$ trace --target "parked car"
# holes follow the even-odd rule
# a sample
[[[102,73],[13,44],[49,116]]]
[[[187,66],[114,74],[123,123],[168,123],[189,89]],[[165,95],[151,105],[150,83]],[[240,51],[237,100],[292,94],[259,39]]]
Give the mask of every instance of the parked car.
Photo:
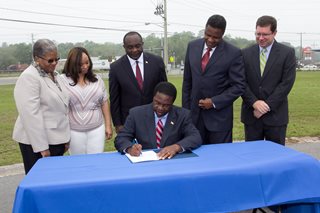
[[[309,71],[312,70],[318,70],[318,67],[316,65],[308,64],[310,65],[306,65],[301,68],[301,70]]]

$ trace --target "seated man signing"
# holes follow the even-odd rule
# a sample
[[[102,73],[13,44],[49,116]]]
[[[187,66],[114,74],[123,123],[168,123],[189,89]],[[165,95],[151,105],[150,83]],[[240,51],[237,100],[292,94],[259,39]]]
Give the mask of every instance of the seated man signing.
[[[202,144],[202,140],[200,134],[192,122],[190,115],[190,111],[173,105],[176,97],[177,91],[174,85],[168,82],[161,82],[155,87],[153,95],[153,103],[135,107],[131,109],[125,123],[124,128],[120,131],[115,139],[115,148],[122,153],[128,153],[133,156],[139,156],[142,149],[161,149],[158,155],[159,159],[171,158],[178,153],[189,151],[198,147]]]

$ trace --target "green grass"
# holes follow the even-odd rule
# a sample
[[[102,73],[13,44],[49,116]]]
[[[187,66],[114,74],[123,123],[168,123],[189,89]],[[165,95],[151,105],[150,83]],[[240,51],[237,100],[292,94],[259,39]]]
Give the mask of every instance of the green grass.
[[[20,155],[19,148],[17,143],[13,142],[12,137],[12,132],[13,128],[17,115],[17,113],[13,97],[13,91],[14,85],[5,85],[0,87],[0,125],[0,135],[1,133],[0,142],[0,166],[19,162],[23,161]]]
[[[288,137],[313,136],[320,136],[319,119],[320,121],[320,72],[298,72],[295,84],[289,96],[289,107],[290,109],[289,114],[290,118],[287,134]],[[0,142],[0,166],[23,162],[22,161],[18,145],[11,139],[13,126],[17,116],[17,112],[13,98],[13,91],[14,85],[8,85],[0,86],[0,135],[1,133]],[[243,126],[240,120],[240,113],[241,97],[234,103],[234,127],[233,132],[234,140],[243,140],[244,136],[243,131]],[[176,85],[178,94],[175,105],[181,106],[181,100],[182,78],[181,76],[169,76],[169,81]],[[114,139],[107,141],[105,149],[107,151],[114,151],[113,140]]]

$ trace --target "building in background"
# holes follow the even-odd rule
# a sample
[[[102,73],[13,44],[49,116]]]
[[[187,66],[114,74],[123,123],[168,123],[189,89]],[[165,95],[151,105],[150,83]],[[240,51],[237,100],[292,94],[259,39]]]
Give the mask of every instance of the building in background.
[[[98,70],[107,71],[110,69],[110,62],[108,60],[104,59],[99,59],[99,57],[91,57],[91,58],[93,65],[93,70],[96,71]],[[56,68],[58,72],[59,71],[62,71],[66,61],[66,59],[60,59],[58,64]]]

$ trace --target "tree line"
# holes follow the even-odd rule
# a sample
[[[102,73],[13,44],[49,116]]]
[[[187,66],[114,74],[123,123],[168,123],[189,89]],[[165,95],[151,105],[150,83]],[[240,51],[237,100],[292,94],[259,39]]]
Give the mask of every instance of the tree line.
[[[121,43],[116,44],[116,43],[107,42],[102,44],[86,40],[87,41],[76,43],[58,43],[59,58],[66,58],[69,51],[72,47],[81,46],[87,49],[92,57],[100,57],[100,59],[107,59],[112,62],[117,56],[121,56],[125,53]],[[4,42],[0,48],[0,70],[6,70],[10,65],[17,64],[30,64],[32,61],[32,44],[28,43],[8,44]],[[168,56],[175,58],[175,64],[179,64],[184,61],[185,54],[188,42],[194,39],[202,37],[204,31],[200,31],[197,35],[189,31],[187,32],[175,33],[168,37]],[[144,38],[144,50],[160,56],[162,55],[162,39],[153,34],[151,34]],[[223,39],[242,49],[255,43],[255,40],[249,40],[239,37],[233,38],[227,34]],[[297,58],[299,55],[299,47],[297,47],[296,52]],[[291,46],[289,42],[284,44]]]

